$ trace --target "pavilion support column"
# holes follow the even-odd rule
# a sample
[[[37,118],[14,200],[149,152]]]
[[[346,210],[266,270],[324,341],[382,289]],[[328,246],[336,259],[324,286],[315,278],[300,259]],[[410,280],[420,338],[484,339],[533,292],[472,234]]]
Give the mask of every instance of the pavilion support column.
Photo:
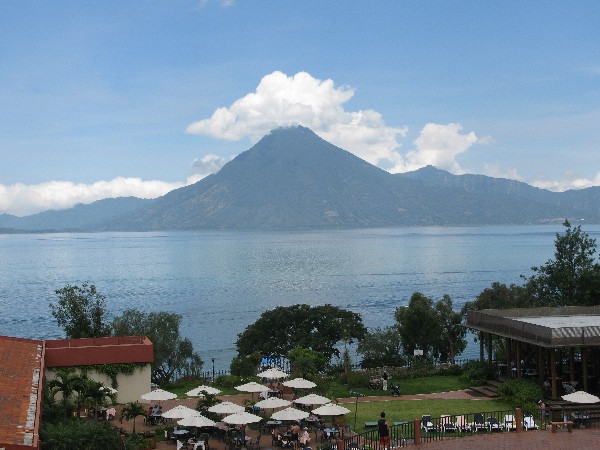
[[[517,380],[521,378],[522,371],[521,362],[521,342],[519,341],[515,341],[516,353],[515,357],[516,359],[516,374]]]
[[[512,377],[512,356],[511,345],[511,341],[509,338],[505,338],[505,342],[506,356],[507,359],[506,364],[506,378],[509,379]]]
[[[552,389],[551,395],[553,399],[556,399],[558,396],[557,382],[556,377],[557,379],[556,360],[556,350],[551,348],[550,353],[551,378],[551,391]]]
[[[483,332],[481,330],[479,333],[479,342],[480,362],[484,362],[485,361],[484,354],[484,340],[485,336]]]
[[[538,346],[538,363],[537,361],[538,378],[539,384],[542,385],[544,381],[544,370],[545,366],[544,355],[544,349],[540,346]]]
[[[576,381],[575,372],[574,362],[575,356],[574,354],[575,350],[572,346],[569,349],[569,370],[570,374],[569,376],[569,380],[571,383],[575,381]]]
[[[583,347],[581,348],[582,362],[582,369],[583,385],[583,389],[585,392],[589,392],[588,389],[588,373],[587,356],[587,352],[588,354],[587,348]]]
[[[488,362],[487,360],[488,367],[491,367],[492,365],[492,337],[491,333],[488,333],[487,336],[487,344],[488,350],[487,348],[488,356]]]

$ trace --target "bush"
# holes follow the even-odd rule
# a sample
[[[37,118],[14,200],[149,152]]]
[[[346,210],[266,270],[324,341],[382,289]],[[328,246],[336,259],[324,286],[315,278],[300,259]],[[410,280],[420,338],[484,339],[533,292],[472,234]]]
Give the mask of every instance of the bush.
[[[463,370],[463,375],[471,384],[478,385],[485,384],[490,374],[490,369],[487,364],[488,363],[477,361],[469,361],[464,365]]]
[[[369,374],[364,371],[352,371],[352,372],[339,373],[339,380],[341,384],[344,384],[354,388],[358,387],[362,387],[366,388],[369,384]]]
[[[502,398],[508,399],[514,408],[518,407],[523,409],[523,411],[531,413],[537,409],[536,403],[543,398],[542,388],[534,382],[530,380],[508,380],[499,387],[498,392]]]
[[[443,365],[438,367],[437,370],[437,374],[444,376],[460,376],[464,373],[463,369],[460,365],[454,364],[450,364],[452,365]]]
[[[243,384],[251,380],[247,377],[243,377],[234,375],[221,375],[216,378],[214,385],[226,388],[234,388],[239,385]],[[253,380],[256,378],[254,376]]]

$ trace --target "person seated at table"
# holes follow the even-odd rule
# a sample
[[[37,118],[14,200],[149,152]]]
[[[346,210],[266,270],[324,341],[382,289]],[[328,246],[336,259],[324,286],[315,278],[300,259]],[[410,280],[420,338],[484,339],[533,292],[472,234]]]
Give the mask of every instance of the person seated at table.
[[[310,436],[308,430],[308,428],[304,427],[304,428],[301,432],[298,439],[299,443],[304,447],[307,447],[310,442]]]
[[[160,405],[156,404],[152,407],[151,414],[152,415],[158,415],[159,410],[159,406]]]
[[[292,440],[297,441],[301,430],[301,428],[297,422],[290,427],[290,431]]]

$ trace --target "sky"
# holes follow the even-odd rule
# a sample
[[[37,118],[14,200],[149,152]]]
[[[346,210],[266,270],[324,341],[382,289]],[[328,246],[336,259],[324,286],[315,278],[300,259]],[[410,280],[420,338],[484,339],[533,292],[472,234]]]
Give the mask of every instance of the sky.
[[[519,180],[541,188],[557,191],[600,186],[600,1],[410,1],[158,0],[152,1],[104,0],[100,2],[5,0],[0,3],[0,212],[21,216],[117,196],[153,198],[202,179],[250,147],[271,130],[281,126],[306,125],[323,138],[394,174],[432,165],[455,174],[472,173]]]

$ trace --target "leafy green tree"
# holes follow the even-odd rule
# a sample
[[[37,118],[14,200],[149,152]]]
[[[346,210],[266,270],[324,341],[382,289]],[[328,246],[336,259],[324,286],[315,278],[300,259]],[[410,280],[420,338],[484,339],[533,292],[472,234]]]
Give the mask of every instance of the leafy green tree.
[[[105,297],[98,292],[95,286],[84,282],[81,286],[73,285],[68,285],[60,289],[54,290],[59,299],[56,304],[50,303],[51,312],[59,324],[64,330],[67,338],[77,338],[100,337],[108,336],[110,333],[110,326],[105,322],[106,316]]]
[[[531,268],[536,273],[528,279],[527,286],[532,290],[534,306],[573,306],[594,305],[600,303],[600,265],[595,263],[596,243],[595,239],[590,238],[588,234],[582,231],[580,226],[572,227],[568,220],[563,223],[565,230],[564,234],[556,233],[554,260],[547,261],[544,265]]]
[[[255,352],[249,355],[236,355],[232,360],[230,366],[230,371],[232,375],[244,377],[254,376],[257,372],[257,368],[262,360],[262,356],[259,352]]]
[[[256,322],[248,326],[238,337],[236,344],[239,355],[247,355],[257,351],[262,355],[268,357],[278,357],[286,355],[292,350],[297,347],[307,348],[321,353],[329,360],[334,356],[339,356],[339,349],[335,346],[344,339],[350,341],[362,338],[366,330],[359,314],[330,305],[325,305],[312,307],[304,304],[299,304],[285,307],[277,307],[272,310],[264,312]]]
[[[329,361],[329,360],[326,356],[319,352],[308,348],[297,347],[288,353],[287,358],[289,359],[291,366],[292,376],[297,377],[301,377],[310,379],[315,375],[324,370]]]
[[[395,314],[399,332],[405,353],[412,355],[415,349],[422,349],[425,357],[434,356],[434,352],[441,332],[441,324],[439,323],[438,316],[433,306],[433,300],[416,291],[411,297],[408,306],[397,308]]]
[[[404,366],[405,360],[402,354],[402,340],[396,326],[385,327],[367,331],[357,347],[357,352],[362,355],[361,367],[366,368],[388,366]]]
[[[73,449],[82,450],[121,450],[122,446],[119,430],[107,422],[86,421],[72,420],[63,420],[59,422],[48,422],[43,420],[40,430],[41,449],[46,450],[69,450]],[[128,446],[128,449],[133,448]]]
[[[492,309],[503,309],[529,307],[533,305],[530,293],[527,287],[512,284],[508,286],[502,283],[494,282],[490,287],[485,289],[479,294],[474,302],[466,302],[462,309],[462,314],[465,315],[467,311],[471,310]]]
[[[192,343],[189,339],[181,337],[179,328],[182,316],[178,314],[165,312],[155,312],[147,313],[134,309],[129,309],[124,311],[122,315],[114,318],[112,323],[113,335],[118,336],[129,336],[133,335],[148,336],[154,345],[154,362],[152,368],[152,379],[159,384],[165,384],[171,381],[175,375],[196,377],[202,372],[203,362],[199,355],[194,351]]]
[[[125,420],[130,421],[128,420],[133,420],[133,432],[135,435],[135,421],[136,417],[141,416],[146,416],[147,413],[144,407],[139,402],[135,402],[128,403],[122,408],[119,419],[121,423]]]
[[[436,347],[437,357],[443,361],[449,361],[454,363],[456,355],[461,353],[465,349],[467,344],[466,335],[466,329],[462,325],[463,314],[453,310],[452,300],[449,295],[445,294],[442,300],[438,301],[435,306],[435,310],[437,314],[440,326],[440,333]]]

